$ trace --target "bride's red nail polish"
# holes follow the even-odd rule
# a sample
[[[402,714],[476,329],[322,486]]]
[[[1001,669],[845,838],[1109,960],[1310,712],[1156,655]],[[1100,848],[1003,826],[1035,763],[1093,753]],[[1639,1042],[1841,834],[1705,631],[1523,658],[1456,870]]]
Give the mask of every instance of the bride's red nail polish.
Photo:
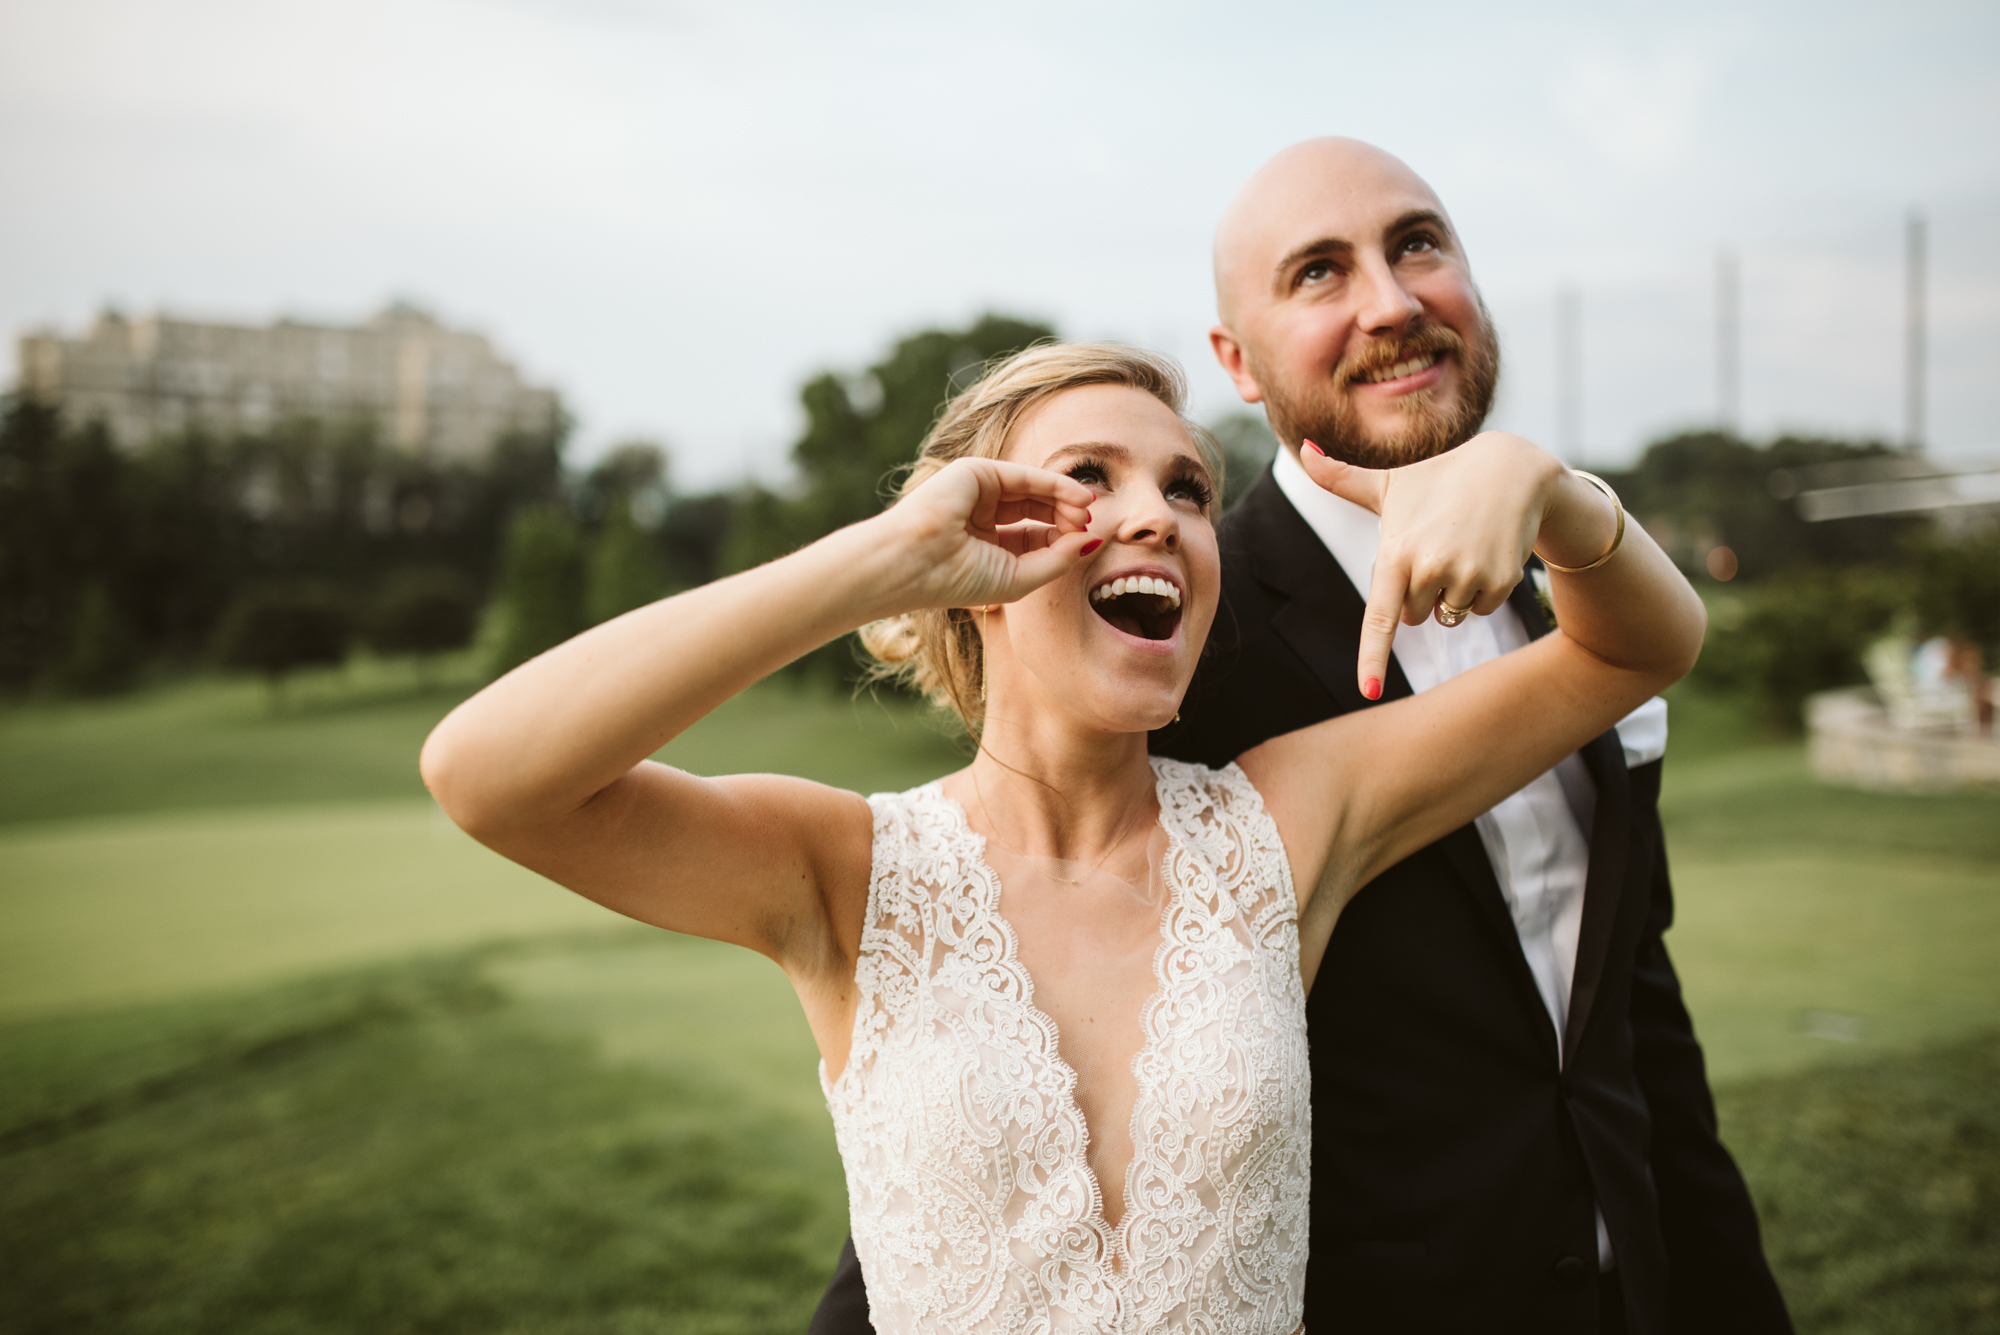
[[[1366,680],[1363,686],[1363,694],[1370,700],[1378,700],[1381,695],[1381,681],[1377,678],[1371,677]]]
[[[1322,457],[1326,457],[1324,451],[1309,439],[1302,439],[1302,444],[1304,448]]]
[[[1092,539],[1081,548],[1080,555],[1087,556],[1103,545],[1103,540],[1099,539]]]

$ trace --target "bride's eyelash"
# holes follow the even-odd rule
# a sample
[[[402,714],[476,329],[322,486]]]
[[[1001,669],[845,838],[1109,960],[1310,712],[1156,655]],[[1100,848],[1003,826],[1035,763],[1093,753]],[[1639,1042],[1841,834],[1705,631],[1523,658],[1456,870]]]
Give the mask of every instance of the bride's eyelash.
[[[1213,496],[1212,488],[1204,478],[1191,470],[1178,474],[1169,484],[1169,493],[1175,488],[1183,488],[1201,509],[1207,509],[1211,503]]]
[[[1206,510],[1213,502],[1213,490],[1207,480],[1196,470],[1190,468],[1177,471],[1167,484],[1166,491],[1170,497],[1176,490],[1184,492],[1199,508]],[[1065,475],[1080,482],[1091,476],[1100,485],[1109,486],[1109,469],[1102,459],[1094,456],[1081,456],[1065,470]]]
[[[1100,482],[1108,482],[1108,470],[1101,459],[1090,456],[1082,456],[1066,470],[1065,475],[1074,480],[1081,481],[1080,474],[1094,473]]]

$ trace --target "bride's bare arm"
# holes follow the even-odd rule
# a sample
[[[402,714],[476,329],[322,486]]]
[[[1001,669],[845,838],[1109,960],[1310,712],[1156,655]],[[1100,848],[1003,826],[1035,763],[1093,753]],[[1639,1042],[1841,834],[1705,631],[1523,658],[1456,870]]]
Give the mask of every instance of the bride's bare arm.
[[[1073,562],[1084,543],[1092,492],[1063,476],[993,460],[965,458],[946,467],[888,511],[760,568],[663,600],[599,626],[516,669],[458,707],[431,733],[420,759],[424,780],[450,817],[484,844],[601,904],[654,925],[749,946],[774,958],[796,974],[834,963],[858,938],[870,853],[870,813],[859,796],[799,779],[769,775],[702,778],[646,760],[653,752],[738,691],[805,652],[871,620],[919,608],[1011,600],[1054,577]]]
[[[1354,713],[1274,739],[1243,756],[1244,768],[1266,798],[1283,835],[1302,897],[1328,896],[1310,915],[1326,927],[1349,895],[1385,869],[1479,815],[1596,736],[1690,669],[1700,648],[1706,613],[1688,584],[1638,523],[1628,521],[1616,554],[1594,569],[1551,577],[1560,630],[1411,699]],[[1378,694],[1398,620],[1418,624],[1437,602],[1486,614],[1505,602],[1532,547],[1557,566],[1589,566],[1612,545],[1619,512],[1602,492],[1523,439],[1492,432],[1433,460],[1384,473],[1350,468],[1308,454],[1307,467],[1321,485],[1384,514],[1384,532],[1364,623],[1359,673],[1365,694]]]

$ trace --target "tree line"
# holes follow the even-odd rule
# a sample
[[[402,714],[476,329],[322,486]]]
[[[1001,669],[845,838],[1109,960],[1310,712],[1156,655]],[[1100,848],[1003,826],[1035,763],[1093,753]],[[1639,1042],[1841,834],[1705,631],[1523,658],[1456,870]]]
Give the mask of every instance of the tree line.
[[[432,653],[467,645],[497,594],[512,553],[556,533],[582,574],[572,618],[606,602],[655,596],[671,582],[711,579],[716,548],[703,499],[666,496],[664,457],[655,449],[629,448],[578,474],[564,468],[562,434],[506,436],[477,461],[432,461],[389,448],[371,422],[291,421],[263,435],[220,438],[197,430],[159,438],[134,451],[119,450],[100,423],[66,424],[53,406],[15,395],[0,410],[0,687],[97,693],[129,686],[150,667],[218,664],[280,675],[294,666],[340,660],[359,642],[383,653]],[[652,525],[639,533],[635,507]]]
[[[1711,628],[1694,679],[1751,698],[1775,729],[1799,727],[1804,699],[1815,691],[1863,682],[1863,654],[1871,643],[1892,632],[1914,641],[1944,635],[1979,646],[1990,664],[2000,657],[2000,529],[1947,535],[1929,518],[1901,514],[1808,523],[1797,510],[1798,478],[1823,465],[1848,465],[1859,474],[1873,464],[1900,463],[1907,454],[1881,441],[1783,435],[1760,444],[1718,431],[1675,434],[1650,444],[1631,469],[1605,474],[1637,518],[1708,597]]]
[[[359,644],[381,654],[431,654],[479,643],[487,672],[500,672],[581,630],[660,596],[766,561],[876,512],[886,502],[944,403],[992,359],[1056,336],[1050,325],[989,313],[961,328],[920,330],[859,371],[824,371],[799,390],[806,426],[791,450],[792,480],[691,495],[676,491],[664,450],[628,444],[581,468],[565,461],[566,431],[503,436],[481,460],[431,460],[389,447],[371,422],[295,420],[262,435],[221,438],[191,430],[121,452],[98,423],[66,424],[53,406],[17,396],[0,405],[0,689],[100,692],[124,688],[155,668],[218,666],[264,672],[274,683],[298,665],[339,662]],[[1943,543],[1922,520],[1883,518],[1808,525],[1771,479],[1807,466],[1892,455],[1884,443],[1786,436],[1761,444],[1711,431],[1657,440],[1632,467],[1606,477],[1688,574],[1725,594],[1703,670],[1718,683],[1755,692],[1785,717],[1807,691],[1854,678],[1862,645],[1899,619],[1917,633],[1948,630],[2000,649],[2000,549],[1992,538]],[[1260,413],[1233,412],[1210,424],[1229,462],[1225,505],[1253,480],[1276,447]],[[856,671],[851,645],[835,643],[794,670],[850,680]]]

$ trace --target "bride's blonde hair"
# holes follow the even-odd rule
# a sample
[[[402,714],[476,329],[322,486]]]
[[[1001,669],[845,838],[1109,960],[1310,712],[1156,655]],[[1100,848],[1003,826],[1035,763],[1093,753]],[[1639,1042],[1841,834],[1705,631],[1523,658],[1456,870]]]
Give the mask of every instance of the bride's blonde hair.
[[[1164,355],[1113,343],[1041,344],[989,364],[977,381],[948,402],[920,449],[918,459],[895,491],[899,499],[953,460],[963,457],[998,458],[1013,426],[1031,409],[1057,393],[1083,386],[1105,384],[1129,386],[1152,395],[1177,415],[1207,467],[1216,497],[1223,493],[1223,459],[1211,435],[1187,416],[1185,379],[1177,363]],[[980,620],[970,608],[926,609],[863,626],[860,641],[874,661],[868,674],[870,680],[891,680],[917,689],[935,705],[952,711],[975,738],[981,730],[984,712],[984,664]]]

